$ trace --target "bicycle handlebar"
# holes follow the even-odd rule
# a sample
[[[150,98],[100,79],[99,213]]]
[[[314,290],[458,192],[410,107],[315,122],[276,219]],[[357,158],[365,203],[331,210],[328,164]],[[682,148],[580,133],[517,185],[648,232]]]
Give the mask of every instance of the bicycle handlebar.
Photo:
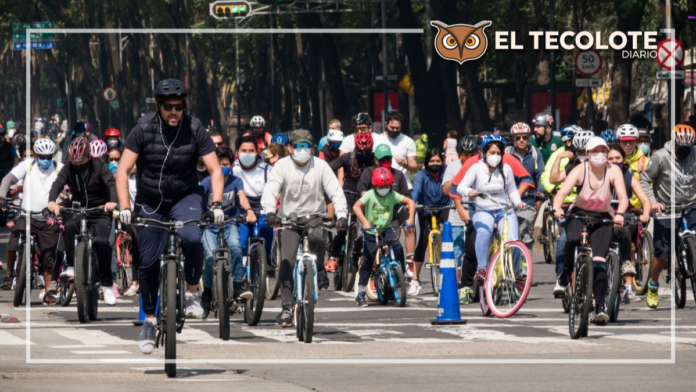
[[[206,225],[210,223],[204,218],[208,218],[205,215],[198,218],[191,219],[184,221],[170,221],[166,222],[150,218],[147,218],[137,214],[134,214],[134,221],[132,224],[139,227],[145,227],[149,223],[153,223],[159,225],[163,228],[170,229],[178,229],[182,228],[186,225],[193,223],[196,223],[199,227],[201,223],[205,222]]]
[[[567,218],[578,219],[582,221],[586,224],[592,224],[613,225],[614,223],[613,219],[599,219],[591,217],[585,215],[569,214],[565,214],[566,219]]]
[[[443,206],[429,206],[417,205],[416,207],[417,211],[419,209],[425,211],[440,211],[444,210],[455,209],[455,206],[450,205],[442,207]]]

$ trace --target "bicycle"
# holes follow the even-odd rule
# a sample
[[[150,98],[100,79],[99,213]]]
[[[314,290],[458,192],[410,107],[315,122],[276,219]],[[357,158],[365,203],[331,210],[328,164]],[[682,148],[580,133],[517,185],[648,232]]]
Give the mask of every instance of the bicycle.
[[[430,270],[431,274],[431,284],[435,295],[438,295],[442,284],[442,279],[440,271],[440,262],[442,242],[442,234],[440,230],[440,224],[438,221],[438,216],[434,213],[444,210],[451,210],[456,208],[452,205],[443,207],[418,205],[417,208],[423,211],[431,211],[431,228],[428,237],[428,263],[425,264],[425,268]]]
[[[484,317],[492,314],[499,318],[511,317],[522,307],[530,291],[533,274],[533,265],[531,256],[528,249],[520,240],[508,240],[508,214],[511,210],[515,210],[515,206],[510,203],[502,203],[492,198],[487,194],[479,192],[477,197],[488,199],[499,206],[504,215],[502,222],[503,226],[499,236],[497,230],[493,231],[488,257],[487,272],[483,287],[478,286],[480,306]],[[526,274],[522,271],[526,265]]]
[[[569,214],[565,214],[566,220],[570,218],[574,219],[578,219],[582,222],[581,241],[580,245],[575,248],[574,255],[574,262],[573,271],[571,275],[571,283],[566,290],[570,293],[569,302],[569,334],[572,340],[588,336],[589,319],[593,301],[594,300],[593,285],[594,274],[593,269],[593,254],[589,242],[588,226],[596,224],[609,225],[614,225],[613,219],[598,219],[583,215]],[[606,257],[611,258],[616,257],[616,264],[619,264],[619,259],[617,253],[615,256],[609,255],[614,252],[611,249]]]
[[[282,220],[280,229],[296,229],[302,231],[300,244],[298,243],[296,262],[293,271],[294,284],[293,291],[293,312],[296,329],[296,335],[299,341],[306,343],[311,343],[313,337],[314,319],[314,309],[318,300],[318,289],[317,278],[316,255],[312,253],[309,248],[309,232],[317,227],[326,230],[334,226],[332,219],[322,216],[323,226],[309,227],[308,223],[300,223],[296,214],[292,213],[288,218]],[[311,221],[313,217],[307,217],[307,222]]]
[[[14,294],[13,301],[13,306],[18,307],[25,303],[31,302],[31,290],[38,281],[38,277],[40,273],[39,262],[40,251],[38,247],[38,243],[34,234],[30,235],[29,241],[25,240],[26,231],[19,231],[18,244],[15,269],[16,275],[15,281],[13,285]],[[30,212],[18,207],[8,207],[6,211],[17,212],[25,216]],[[27,269],[25,264],[26,254],[29,254],[29,284],[27,284]],[[31,225],[28,218],[26,225]],[[43,287],[36,286],[36,288],[42,289]],[[40,215],[35,212],[34,215]]]
[[[404,273],[400,263],[396,259],[392,248],[392,244],[399,241],[400,234],[397,232],[395,238],[389,239],[383,239],[384,244],[378,248],[375,258],[379,263],[374,272],[374,278],[370,277],[374,282],[377,298],[380,304],[387,305],[390,298],[394,299],[397,307],[403,307],[406,305],[407,293],[407,285],[404,277]],[[378,234],[375,234],[377,245],[380,242]],[[368,235],[365,231],[363,235]]]
[[[556,259],[557,243],[561,231],[554,216],[550,212],[553,208],[553,202],[554,192],[546,201],[546,206],[542,220],[543,223],[541,235],[536,239],[543,247],[543,251],[545,262],[548,264],[556,264]]]
[[[210,221],[210,214],[206,213],[202,217],[183,221],[175,221],[165,222],[145,217],[137,214],[133,214],[134,221],[133,225],[143,228],[147,227],[151,224],[168,232],[168,247],[160,257],[159,296],[159,303],[157,316],[157,333],[154,346],[158,347],[163,343],[165,347],[165,371],[168,377],[176,377],[176,333],[181,333],[185,322],[185,301],[186,285],[184,273],[184,257],[179,242],[179,235],[176,230],[194,222],[199,226]]]
[[[58,291],[58,303],[63,307],[69,306],[75,293],[75,283],[74,278],[69,278],[65,279],[61,278],[62,272],[68,268],[66,254],[63,250],[62,255],[61,265],[56,272],[57,273]],[[59,244],[60,244],[65,229],[61,219],[56,219],[54,223],[60,225]]]
[[[348,229],[345,235],[346,241],[341,253],[341,258],[343,262],[338,264],[334,273],[334,286],[336,291],[341,290],[345,292],[350,292],[355,288],[356,278],[359,273],[359,266],[361,262],[362,252],[362,247],[356,248],[355,243],[361,233],[362,228],[360,223],[352,212],[349,212],[347,218],[347,225]],[[346,197],[351,197],[355,200],[360,199],[360,195],[356,192],[344,190]]]
[[[694,295],[696,296],[696,231],[689,229],[687,219],[687,213],[696,206],[696,203],[691,203],[685,204],[677,203],[674,208],[674,215],[663,214],[657,218],[663,220],[670,219],[674,216],[679,221],[681,221],[681,225],[678,229],[676,241],[676,259],[674,275],[675,280],[674,285],[674,297],[676,307],[682,309],[686,304],[686,279],[689,277]],[[665,279],[668,285],[671,279],[671,263],[668,261],[665,265],[666,272]]]
[[[248,237],[247,242],[248,255],[245,267],[245,280],[247,285],[253,293],[253,298],[249,300],[244,300],[244,317],[245,321],[249,326],[253,326],[257,325],[262,315],[265,297],[262,294],[266,292],[268,259],[265,246],[265,239],[260,234],[260,223],[257,219],[253,229],[253,235]]]
[[[648,287],[647,283],[651,275],[651,268],[653,252],[653,239],[652,235],[647,229],[647,223],[645,226],[642,222],[638,221],[636,247],[636,266],[635,264],[636,273],[633,278],[633,284],[635,289],[636,295],[646,295]]]
[[[131,253],[133,239],[130,234],[123,229],[119,218],[116,221],[116,229],[115,250],[117,265],[117,281],[120,285],[123,293],[130,288],[133,280],[132,262]]]
[[[274,228],[274,236],[271,250],[271,254],[268,260],[268,265],[266,277],[266,291],[265,296],[266,300],[276,300],[280,286],[279,276],[280,260],[280,253],[278,243],[279,229]]]

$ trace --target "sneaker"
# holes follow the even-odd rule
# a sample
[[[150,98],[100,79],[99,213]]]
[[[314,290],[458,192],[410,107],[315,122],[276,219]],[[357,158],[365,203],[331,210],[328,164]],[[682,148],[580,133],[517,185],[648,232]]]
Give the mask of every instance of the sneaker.
[[[253,295],[252,291],[247,288],[245,283],[241,282],[235,282],[233,291],[233,295],[236,301],[237,300],[249,300],[253,299]]]
[[[61,273],[60,278],[63,279],[74,279],[74,267],[68,267]]]
[[[201,297],[201,307],[203,308],[203,312],[202,319],[207,319],[210,313],[210,310],[212,298],[211,296],[204,293]]]
[[[609,317],[605,311],[600,311],[596,316],[594,319],[594,323],[597,325],[606,325],[609,320]]]
[[[462,305],[467,305],[471,303],[472,303],[473,295],[474,294],[472,289],[468,287],[465,287],[459,290],[459,303]]]
[[[57,285],[56,281],[51,281],[48,288],[48,293],[51,295],[56,295],[57,293]]]
[[[201,307],[199,293],[185,293],[186,304],[185,309],[186,318],[198,319],[202,317],[203,313],[203,308]]]
[[[36,288],[41,289],[45,289],[45,283],[44,276],[39,274],[36,283]]]
[[[46,293],[44,292],[46,291],[41,291],[39,294],[39,300],[43,301],[43,299]]]
[[[480,282],[478,283],[482,284],[485,282],[486,276],[486,271],[485,269],[481,269],[477,271],[475,275],[474,280]]]
[[[146,318],[142,326],[141,332],[138,339],[138,344],[140,351],[144,354],[151,354],[155,347],[156,329],[157,323],[156,318]]]
[[[1,286],[0,287],[4,290],[10,290],[12,287],[13,277],[14,276],[10,274],[6,274],[5,278],[4,278]]]
[[[553,293],[554,297],[562,295],[566,294],[565,293],[566,288],[565,287],[561,285],[559,280],[558,279],[554,288]]]
[[[338,263],[338,259],[332,256],[326,264],[325,267],[326,272],[334,272],[336,269]]]
[[[278,326],[283,327],[283,328],[292,326],[293,322],[293,315],[290,309],[283,309],[278,319]]]
[[[116,299],[121,297],[121,295],[118,289],[118,286],[115,282],[113,285],[113,291]]]
[[[410,296],[415,296],[419,294],[421,287],[420,282],[416,280],[412,280],[410,283],[409,289],[407,295]]]
[[[628,299],[628,303],[633,303],[640,302],[641,300],[641,298],[637,296],[636,292],[634,291],[632,287],[630,287],[626,290],[628,290],[626,297]]]
[[[623,263],[622,270],[622,274],[624,275],[633,276],[636,274],[636,270],[634,266],[632,265],[630,261],[626,261]]]
[[[123,296],[128,297],[134,296],[137,295],[138,287],[139,286],[131,286],[126,292],[122,294]]]
[[[659,301],[658,290],[659,286],[653,286],[651,282],[648,282],[648,290],[646,300],[648,306],[652,309],[656,309],[659,303]]]
[[[360,307],[368,307],[368,305],[365,293],[359,293],[356,298],[357,306]]]
[[[58,301],[58,300],[56,296],[51,294],[52,293],[47,293],[49,294],[45,294],[42,300],[43,305],[50,306],[55,305]]]
[[[330,284],[328,277],[325,271],[319,271],[317,275],[318,289],[321,290],[325,290],[329,288]]]
[[[414,257],[409,255],[406,259],[406,268],[405,277],[409,279],[413,279],[414,261]]]
[[[104,298],[104,302],[109,306],[114,306],[116,303],[116,298],[114,292],[113,287],[106,287],[102,286],[102,291]]]

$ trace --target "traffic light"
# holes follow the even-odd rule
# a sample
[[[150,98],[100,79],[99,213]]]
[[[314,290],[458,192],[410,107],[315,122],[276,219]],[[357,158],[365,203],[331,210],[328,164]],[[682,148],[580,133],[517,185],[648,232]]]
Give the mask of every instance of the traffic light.
[[[218,19],[225,19],[244,18],[251,15],[252,10],[250,4],[245,1],[218,1],[210,4],[210,15]]]
[[[257,0],[258,3],[264,5],[270,5],[274,6],[289,5],[295,3],[295,0]]]

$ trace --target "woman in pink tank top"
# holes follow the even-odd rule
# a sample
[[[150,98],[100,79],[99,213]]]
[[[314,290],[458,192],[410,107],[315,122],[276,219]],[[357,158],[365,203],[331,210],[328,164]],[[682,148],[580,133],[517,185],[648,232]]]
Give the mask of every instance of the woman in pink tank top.
[[[628,206],[628,199],[622,173],[618,167],[607,162],[607,155],[609,149],[605,141],[598,137],[593,137],[587,143],[588,161],[581,165],[576,166],[569,174],[555,198],[553,203],[554,213],[557,218],[563,219],[564,215],[561,204],[575,186],[581,187],[575,201],[569,209],[569,213],[577,215],[586,215],[599,219],[613,219],[615,227],[623,227],[623,215]],[[608,321],[605,305],[607,278],[605,259],[613,237],[613,227],[605,225],[594,225],[587,228],[593,255],[594,269],[594,286],[596,323],[603,324]],[[580,220],[569,218],[566,222],[565,227],[567,238],[567,244],[564,250],[565,259],[564,270],[566,277],[570,275],[574,266],[574,260],[575,248],[580,245],[583,225]],[[615,214],[611,204],[613,189],[620,202]]]

